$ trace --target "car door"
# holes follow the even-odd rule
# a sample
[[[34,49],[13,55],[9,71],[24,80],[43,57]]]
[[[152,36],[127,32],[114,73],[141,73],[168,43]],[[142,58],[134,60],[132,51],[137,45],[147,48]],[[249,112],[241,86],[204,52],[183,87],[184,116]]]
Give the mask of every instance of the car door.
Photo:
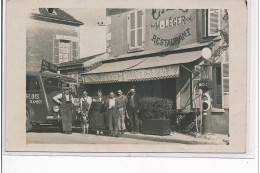
[[[43,89],[41,85],[41,81],[39,77],[40,76],[27,76],[26,79],[26,104],[29,110],[30,118],[31,121],[39,123],[44,123],[46,120],[47,111],[46,102],[46,98],[45,100]]]

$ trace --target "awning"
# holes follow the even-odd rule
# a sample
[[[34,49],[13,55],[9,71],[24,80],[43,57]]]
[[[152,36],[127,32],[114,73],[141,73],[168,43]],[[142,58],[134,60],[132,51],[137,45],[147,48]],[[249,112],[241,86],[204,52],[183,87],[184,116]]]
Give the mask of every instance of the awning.
[[[170,54],[162,56],[157,56],[149,57],[138,59],[129,60],[106,63],[95,69],[89,72],[81,74],[82,75],[83,83],[87,84],[108,83],[122,82],[139,81],[153,80],[169,78],[179,77],[179,64],[187,63],[195,61],[201,57],[201,51],[194,51],[192,52],[178,53],[174,54]]]

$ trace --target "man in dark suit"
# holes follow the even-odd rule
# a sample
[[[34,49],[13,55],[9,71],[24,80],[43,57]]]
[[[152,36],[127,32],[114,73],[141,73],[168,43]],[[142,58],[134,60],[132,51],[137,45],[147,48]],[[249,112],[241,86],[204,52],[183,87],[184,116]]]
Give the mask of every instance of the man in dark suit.
[[[128,95],[128,102],[127,111],[129,116],[130,124],[130,131],[134,133],[138,133],[139,131],[139,117],[138,119],[139,107],[140,103],[139,102],[139,97],[136,93],[136,91],[135,89],[131,89]]]

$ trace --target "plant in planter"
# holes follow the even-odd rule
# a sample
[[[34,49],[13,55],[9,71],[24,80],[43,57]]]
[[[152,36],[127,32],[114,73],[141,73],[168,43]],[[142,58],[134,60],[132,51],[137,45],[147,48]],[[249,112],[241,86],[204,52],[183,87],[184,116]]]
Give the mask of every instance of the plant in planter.
[[[140,99],[140,116],[142,120],[142,133],[148,134],[161,135],[169,135],[171,131],[171,126],[170,128],[171,123],[170,118],[172,116],[173,112],[173,104],[172,100],[163,98],[151,97],[144,97]]]

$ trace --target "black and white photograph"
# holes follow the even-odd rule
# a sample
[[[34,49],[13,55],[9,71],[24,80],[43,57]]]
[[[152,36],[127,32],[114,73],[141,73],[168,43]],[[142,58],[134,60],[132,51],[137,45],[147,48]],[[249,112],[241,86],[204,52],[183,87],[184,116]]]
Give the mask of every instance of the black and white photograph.
[[[26,23],[26,115],[24,115],[26,127],[26,144],[151,144],[192,145],[229,145],[229,43],[229,11],[225,9],[204,9],[118,8],[91,9],[87,8],[33,8]]]

